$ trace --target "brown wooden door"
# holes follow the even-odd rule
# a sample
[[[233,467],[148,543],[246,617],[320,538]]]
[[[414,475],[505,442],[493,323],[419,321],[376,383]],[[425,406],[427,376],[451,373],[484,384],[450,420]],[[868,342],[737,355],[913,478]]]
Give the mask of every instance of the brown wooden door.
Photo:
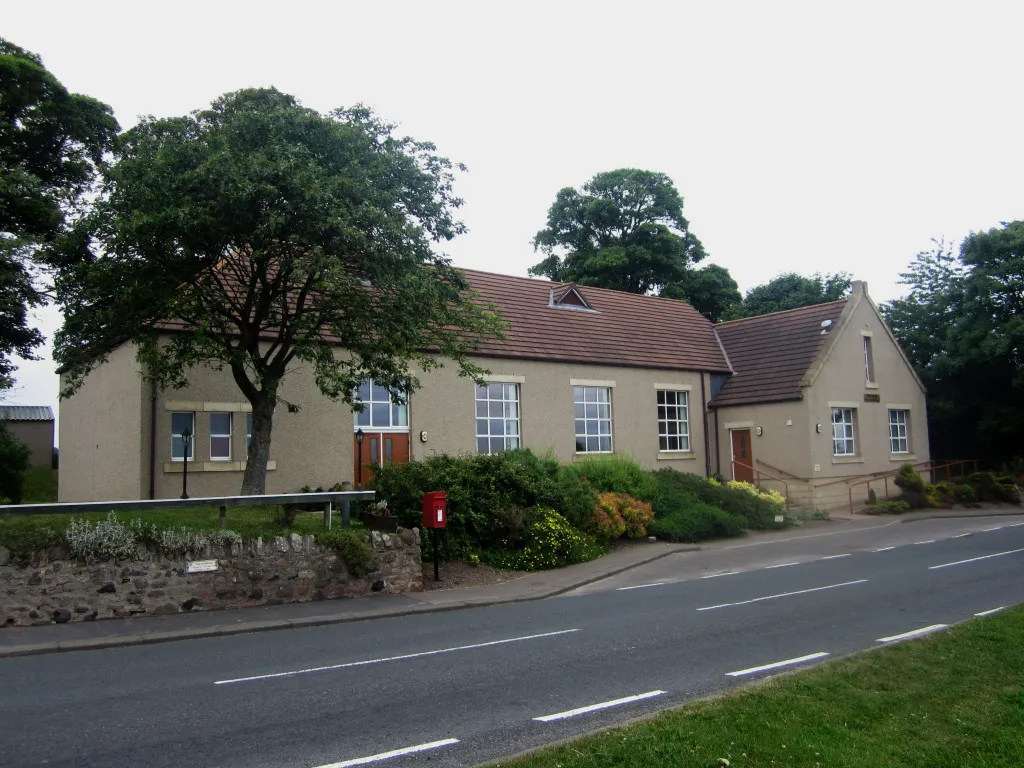
[[[732,450],[732,474],[734,480],[753,483],[754,479],[751,437],[749,429],[731,430]]]
[[[393,463],[407,463],[410,459],[410,438],[409,433],[377,432],[365,432],[361,447],[353,436],[355,450],[354,484],[357,488],[366,486],[372,478],[376,467],[382,464]]]

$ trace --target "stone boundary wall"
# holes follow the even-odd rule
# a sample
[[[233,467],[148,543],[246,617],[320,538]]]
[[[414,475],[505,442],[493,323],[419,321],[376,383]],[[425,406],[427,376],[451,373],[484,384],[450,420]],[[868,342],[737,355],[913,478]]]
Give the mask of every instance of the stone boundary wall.
[[[123,562],[83,563],[54,552],[62,558],[47,558],[32,566],[21,567],[7,563],[6,553],[0,550],[0,625],[21,626],[149,615],[167,615],[181,612],[300,602],[377,594],[390,594],[422,590],[422,571],[419,529],[398,529],[398,533],[367,532],[375,556],[363,576],[351,575],[336,550],[317,544],[311,535],[239,542],[229,547],[209,549],[195,558],[172,557],[140,547],[138,559]],[[187,561],[216,558],[217,572],[186,573]]]

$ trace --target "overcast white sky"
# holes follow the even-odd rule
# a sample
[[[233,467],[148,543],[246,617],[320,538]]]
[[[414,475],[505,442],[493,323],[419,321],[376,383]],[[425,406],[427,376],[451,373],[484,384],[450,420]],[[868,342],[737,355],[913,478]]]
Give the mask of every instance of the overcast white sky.
[[[442,153],[470,167],[457,186],[469,232],[447,248],[456,265],[523,276],[538,259],[530,244],[559,188],[580,185],[596,173],[627,166],[666,172],[680,189],[691,226],[714,262],[729,268],[743,291],[782,272],[850,271],[879,302],[899,295],[898,274],[935,236],[959,241],[968,233],[1024,217],[1020,36],[1024,2],[662,2],[326,2],[50,2],[6,4],[0,35],[37,54],[68,88],[110,103],[123,128],[143,114],[175,116],[204,106],[220,94],[244,87],[275,86],[319,111],[364,102],[413,137],[434,141]],[[23,364],[9,402],[56,405],[57,381],[51,360]],[[41,312],[39,322],[48,337],[59,324],[58,313]]]

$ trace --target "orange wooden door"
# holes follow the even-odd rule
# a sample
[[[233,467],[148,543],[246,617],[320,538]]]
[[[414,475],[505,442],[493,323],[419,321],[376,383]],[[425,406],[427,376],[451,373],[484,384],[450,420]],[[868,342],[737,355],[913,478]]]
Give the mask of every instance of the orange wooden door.
[[[410,459],[410,433],[374,432],[365,432],[363,442],[360,447],[354,436],[355,454],[354,481],[358,489],[360,483],[365,488],[374,475],[376,466],[391,463],[407,463]]]
[[[753,483],[754,479],[752,449],[749,429],[731,430],[732,450],[732,472],[734,480]]]

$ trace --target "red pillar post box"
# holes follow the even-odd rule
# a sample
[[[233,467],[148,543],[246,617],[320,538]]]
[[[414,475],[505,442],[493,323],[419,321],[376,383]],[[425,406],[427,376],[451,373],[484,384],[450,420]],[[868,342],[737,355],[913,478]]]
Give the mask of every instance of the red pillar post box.
[[[447,522],[447,501],[445,492],[429,492],[423,495],[422,504],[422,520],[424,528],[435,529],[446,528]]]

